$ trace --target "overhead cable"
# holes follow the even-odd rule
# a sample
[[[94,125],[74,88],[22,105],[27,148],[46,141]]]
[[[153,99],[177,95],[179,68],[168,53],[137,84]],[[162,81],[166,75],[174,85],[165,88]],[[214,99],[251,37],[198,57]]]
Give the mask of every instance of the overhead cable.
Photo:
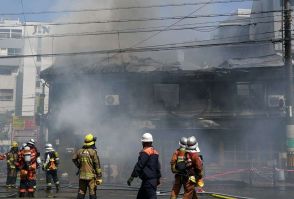
[[[61,10],[33,11],[14,13],[1,13],[0,16],[19,15],[24,15],[22,14],[29,15],[36,15],[51,14],[70,13],[90,12],[110,11],[121,10],[140,9],[156,8],[175,7],[192,6],[196,6],[206,4],[217,4],[236,3],[248,2],[257,1],[261,1],[259,0],[215,0],[217,1],[209,2],[210,3],[204,2],[192,2],[173,4],[159,4],[155,5],[137,6],[118,7],[108,8],[92,8],[86,9],[66,10]]]

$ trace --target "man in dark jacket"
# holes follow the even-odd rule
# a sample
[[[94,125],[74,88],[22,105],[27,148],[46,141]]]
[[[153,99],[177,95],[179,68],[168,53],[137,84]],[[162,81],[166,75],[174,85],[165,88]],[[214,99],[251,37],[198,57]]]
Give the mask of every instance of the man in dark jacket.
[[[129,178],[127,182],[130,187],[131,183],[135,177],[139,177],[142,181],[142,183],[137,196],[137,199],[155,199],[157,198],[156,193],[157,187],[160,183],[161,172],[160,171],[159,154],[152,146],[153,138],[151,134],[149,133],[144,133],[141,140],[142,141],[143,149],[140,153],[138,159],[138,161],[135,166],[130,178]]]

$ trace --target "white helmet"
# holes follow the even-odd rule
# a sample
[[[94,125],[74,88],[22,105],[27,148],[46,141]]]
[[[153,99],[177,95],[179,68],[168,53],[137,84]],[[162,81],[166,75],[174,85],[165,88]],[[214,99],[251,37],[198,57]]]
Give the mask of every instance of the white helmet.
[[[30,147],[29,146],[25,146],[24,149],[24,150],[29,151],[30,149]]]
[[[28,143],[27,144],[35,145],[35,140],[34,139],[30,139]]]
[[[27,145],[27,143],[23,143],[21,148],[24,149]]]
[[[153,142],[153,136],[149,133],[144,133],[142,136],[141,141],[144,142]]]
[[[187,143],[188,139],[186,137],[182,137],[179,142],[180,147],[185,148],[187,147]]]
[[[52,145],[53,144],[47,143],[45,146],[46,153],[47,152],[54,151],[54,149]]]
[[[188,146],[187,149],[191,151],[193,151],[200,152],[200,151],[197,140],[194,136],[192,136],[188,138],[187,145]]]

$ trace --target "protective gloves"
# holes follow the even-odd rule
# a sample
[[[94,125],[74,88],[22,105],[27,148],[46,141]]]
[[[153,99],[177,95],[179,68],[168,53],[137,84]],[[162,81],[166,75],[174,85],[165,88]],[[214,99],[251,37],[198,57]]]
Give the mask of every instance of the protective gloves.
[[[128,186],[131,186],[131,184],[134,179],[134,177],[130,177],[127,182]]]
[[[191,176],[189,177],[189,181],[190,181],[196,184],[197,182],[195,176]]]
[[[177,165],[173,164],[172,163],[171,168],[172,173],[175,173],[173,174],[178,173],[178,169],[177,171],[176,166]]]
[[[204,187],[204,183],[203,179],[199,179],[197,182],[197,186],[201,188]]]
[[[96,179],[96,185],[101,185],[102,183],[102,179],[100,178],[101,179]]]

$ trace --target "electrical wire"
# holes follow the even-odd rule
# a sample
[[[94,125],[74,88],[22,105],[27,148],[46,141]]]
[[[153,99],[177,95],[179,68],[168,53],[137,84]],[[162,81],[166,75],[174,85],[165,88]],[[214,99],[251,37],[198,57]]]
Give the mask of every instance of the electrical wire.
[[[195,44],[196,42],[199,43],[215,41],[220,41],[230,39],[238,39],[242,37],[246,37],[262,35],[269,34],[278,33],[281,31],[271,31],[267,32],[263,32],[254,34],[247,34],[235,36],[227,37],[222,38],[205,40],[199,41],[189,41],[177,43],[163,44],[158,45],[154,46],[148,46],[151,47],[163,47],[175,45],[184,44],[191,44],[191,43]],[[0,60],[2,58],[20,58],[24,56],[58,56],[58,55],[62,56],[64,53],[53,53],[49,54],[44,54],[28,55],[24,55],[6,56],[0,56]],[[64,54],[71,55],[69,54],[75,55],[79,55],[79,52],[74,52],[70,53],[66,53]],[[96,51],[92,51],[88,53],[91,54],[95,54]],[[85,52],[80,52],[83,54],[88,54]],[[270,40],[272,41],[273,40],[269,38],[269,40]],[[100,54],[99,51],[98,52],[98,54]],[[218,42],[217,42],[218,44],[220,43]]]
[[[161,32],[169,30],[171,27],[177,24],[185,19],[186,19],[194,14],[205,7],[205,6],[209,5],[207,4],[213,0],[211,0],[209,1],[205,4],[194,10],[187,15],[181,18],[175,22],[171,24],[164,29],[157,32],[151,35],[146,38],[135,43],[128,48],[132,48],[138,46],[155,37],[161,33]]]
[[[0,57],[0,59],[17,58],[23,58],[39,56],[47,57],[56,56],[69,56],[80,55],[101,54],[109,54],[139,52],[163,51],[175,50],[180,49],[201,48],[205,47],[226,46],[230,46],[246,44],[260,44],[273,43],[273,39],[262,39],[260,40],[252,41],[230,42],[218,43],[202,44],[186,45],[178,46],[156,47],[148,46],[136,48],[126,48],[120,49],[102,50],[86,51],[74,52],[65,52],[53,53],[33,54],[8,56],[4,56]]]
[[[282,32],[280,31],[266,31],[268,32],[263,32],[252,34],[245,34],[236,36],[224,37],[225,38],[210,39],[198,41],[189,41],[173,43],[165,44],[161,44],[150,46],[148,47],[158,47],[171,46],[175,45],[186,44],[199,43],[215,41],[217,42],[230,39],[241,39],[243,37],[247,37],[249,38],[251,36],[257,36],[261,35],[263,36],[267,34],[272,34]],[[272,37],[270,37],[266,39],[272,40]],[[247,40],[250,41],[252,40]]]
[[[207,25],[203,26],[189,26],[187,27],[169,28],[166,25],[165,28],[158,29],[160,28],[149,29],[143,28],[145,29],[130,29],[120,30],[100,31],[86,32],[74,33],[54,34],[48,35],[28,36],[23,38],[48,38],[69,37],[92,36],[109,35],[124,34],[145,33],[153,32],[176,31],[190,30],[202,32],[201,28],[202,29],[208,28],[212,28],[212,32],[213,31],[221,27],[220,25]],[[262,24],[266,24],[270,23],[281,22],[281,20],[278,21],[274,21],[270,20],[272,21],[267,21],[257,22],[242,24],[233,24],[236,26],[246,26]]]
[[[156,5],[136,6],[121,7],[107,8],[86,9],[74,10],[60,10],[40,11],[32,12],[34,11],[26,12],[23,11],[19,13],[1,13],[0,16],[19,15],[24,15],[22,14],[29,15],[37,15],[52,14],[67,13],[71,13],[90,12],[111,11],[120,10],[141,9],[156,8],[175,7],[192,6],[196,6],[206,4],[217,4],[236,3],[248,2],[257,1],[261,1],[259,0],[228,0],[224,1],[220,0],[219,1],[215,1],[207,3],[208,2],[201,2],[191,3],[193,2],[188,3],[170,4]]]
[[[220,13],[218,14],[197,15],[195,16],[179,16],[159,17],[144,18],[128,19],[117,19],[113,20],[97,21],[99,20],[91,21],[70,21],[64,22],[46,23],[42,23],[43,26],[59,26],[78,25],[82,25],[99,24],[120,23],[138,22],[155,21],[177,20],[188,19],[210,18],[221,17],[240,16],[240,14],[236,13]],[[278,13],[282,11],[280,10],[270,10],[272,11],[252,12],[251,15],[264,14]],[[37,24],[24,24],[21,26],[34,26]],[[8,25],[4,27],[15,27],[20,25]],[[254,19],[253,15],[250,19]],[[246,14],[244,14],[244,16],[249,16]]]
[[[33,54],[33,52],[31,42],[29,38],[27,38],[29,45],[31,53]],[[24,7],[23,0],[20,0],[22,11],[24,11]],[[33,57],[33,61],[35,66],[36,69],[37,67],[37,63],[36,65],[35,57]],[[26,20],[27,22],[25,14],[23,14],[23,18],[26,25]]]

